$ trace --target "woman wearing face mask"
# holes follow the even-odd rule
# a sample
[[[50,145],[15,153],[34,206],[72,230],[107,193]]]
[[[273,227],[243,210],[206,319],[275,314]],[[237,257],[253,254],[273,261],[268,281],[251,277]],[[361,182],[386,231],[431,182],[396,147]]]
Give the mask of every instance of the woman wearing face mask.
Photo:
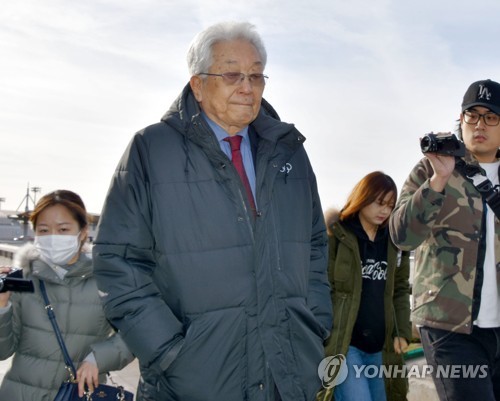
[[[397,188],[392,178],[378,170],[365,176],[354,188],[340,212],[331,209],[325,214],[329,238],[329,280],[331,285],[334,322],[330,338],[326,341],[325,356],[345,355],[345,363],[334,388],[322,389],[317,400],[330,401],[334,395],[335,401],[367,401],[406,400],[407,382],[404,378],[393,380],[389,378],[384,382],[384,375],[379,375],[381,364],[396,365],[402,373],[402,354],[407,347],[411,332],[409,298],[409,254],[398,250],[390,239],[387,224],[389,216],[394,207],[397,196]],[[345,378],[345,365],[349,369]],[[336,378],[325,377],[326,381]],[[362,366],[369,367],[363,372]]]
[[[62,382],[69,378],[62,353],[45,309],[45,303],[40,291],[39,282],[43,279],[48,297],[54,309],[55,316],[69,353],[76,368],[80,397],[86,386],[91,392],[95,386],[105,381],[105,373],[125,366],[134,359],[119,335],[115,333],[105,318],[92,272],[92,262],[85,245],[88,230],[86,210],[80,197],[71,191],[59,190],[48,194],[40,199],[30,217],[35,233],[34,243],[22,247],[14,259],[14,267],[22,267],[24,278],[33,280],[35,293],[24,292],[0,293],[0,359],[6,359],[14,354],[11,368],[6,374],[0,388],[0,400],[17,400],[30,401],[53,400]],[[10,267],[0,267],[0,273],[10,272]]]

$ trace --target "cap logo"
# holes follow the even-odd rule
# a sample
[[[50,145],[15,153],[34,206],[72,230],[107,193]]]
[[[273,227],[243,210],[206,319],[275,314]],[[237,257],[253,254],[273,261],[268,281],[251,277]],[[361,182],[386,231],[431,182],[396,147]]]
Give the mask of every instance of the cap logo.
[[[488,89],[487,87],[482,84],[480,84],[479,87],[478,95],[478,99],[485,99],[489,101],[491,98],[491,93]]]

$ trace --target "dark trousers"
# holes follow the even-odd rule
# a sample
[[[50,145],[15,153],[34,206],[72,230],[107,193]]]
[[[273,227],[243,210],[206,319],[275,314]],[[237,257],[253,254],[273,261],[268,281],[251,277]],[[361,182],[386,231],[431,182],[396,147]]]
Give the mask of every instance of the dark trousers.
[[[500,401],[500,328],[481,328],[474,326],[471,335],[426,327],[420,328],[421,339],[427,363],[433,368],[432,375],[440,401],[459,401],[463,400]]]

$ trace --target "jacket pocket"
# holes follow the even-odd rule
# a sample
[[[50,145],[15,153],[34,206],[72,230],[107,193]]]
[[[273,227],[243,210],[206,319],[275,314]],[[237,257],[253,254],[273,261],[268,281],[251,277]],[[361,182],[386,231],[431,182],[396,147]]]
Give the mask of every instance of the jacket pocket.
[[[246,317],[243,308],[227,308],[188,317],[191,321],[186,332],[183,346],[176,358],[165,372],[160,381],[160,398],[164,400],[167,395],[169,400],[187,401],[234,400],[243,399],[244,390],[242,386],[244,373],[246,330]]]
[[[333,356],[341,352],[344,342],[344,337],[346,333],[348,321],[345,315],[348,302],[348,294],[344,293],[335,293],[333,299],[333,312],[334,320],[330,337],[327,340],[325,346],[325,356]]]
[[[287,321],[291,348],[288,362],[294,367],[294,371],[297,376],[297,380],[301,383],[301,387],[306,399],[312,399],[321,386],[321,382],[317,370],[320,363],[324,356],[324,351],[321,327],[301,297],[287,300]]]
[[[412,312],[416,322],[424,325],[437,324],[449,327],[461,326],[470,318],[475,277],[475,267],[465,266],[463,262],[464,248],[459,248],[424,246],[419,251],[419,262],[413,286],[414,307]]]

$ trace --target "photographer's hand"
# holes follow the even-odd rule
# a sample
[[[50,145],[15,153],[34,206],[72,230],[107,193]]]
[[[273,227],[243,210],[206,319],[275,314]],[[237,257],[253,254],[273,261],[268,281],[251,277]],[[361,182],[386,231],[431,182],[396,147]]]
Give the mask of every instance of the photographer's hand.
[[[433,168],[434,173],[430,180],[430,186],[434,191],[439,192],[443,191],[455,167],[455,158],[452,156],[448,156],[433,154],[428,154],[426,155],[430,162]]]
[[[444,189],[455,168],[455,156],[448,156],[440,154],[432,153],[425,153],[425,155],[431,164],[433,169],[434,173],[430,180],[430,188],[437,192],[442,192]]]
[[[4,293],[0,293],[0,307],[5,307],[9,304],[8,303],[10,296],[10,292],[2,292]],[[11,270],[12,269],[8,266],[1,266],[0,269],[0,274],[6,274],[10,272]]]

